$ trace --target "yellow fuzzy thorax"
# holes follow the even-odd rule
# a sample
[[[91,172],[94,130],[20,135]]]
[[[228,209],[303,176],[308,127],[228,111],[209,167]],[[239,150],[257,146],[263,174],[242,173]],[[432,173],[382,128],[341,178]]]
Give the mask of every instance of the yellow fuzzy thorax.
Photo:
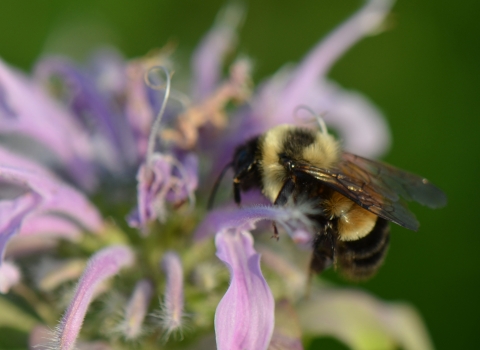
[[[273,203],[280,191],[287,177],[284,167],[280,164],[279,157],[283,150],[286,138],[289,132],[299,128],[291,125],[279,125],[265,133],[262,139],[261,153],[262,151],[261,159],[263,172],[262,174],[263,192]],[[317,168],[327,169],[331,167],[338,161],[340,154],[340,146],[337,140],[331,135],[318,131],[308,130],[314,137],[314,142],[301,150],[298,155],[295,153],[295,159],[308,162]]]

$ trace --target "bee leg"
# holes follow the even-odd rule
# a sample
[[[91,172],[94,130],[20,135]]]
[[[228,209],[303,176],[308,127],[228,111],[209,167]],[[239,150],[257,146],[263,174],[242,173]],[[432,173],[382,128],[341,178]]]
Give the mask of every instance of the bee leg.
[[[240,183],[238,179],[236,177],[233,182],[233,186],[234,198],[235,203],[240,206],[241,202]]]
[[[278,229],[276,223],[273,221],[272,223],[274,232],[271,238],[275,238],[278,242],[279,238]]]
[[[289,177],[284,183],[280,191],[275,200],[274,205],[282,206],[286,204],[287,204],[288,200],[293,196],[295,188],[295,183],[293,179]]]
[[[293,180],[292,179],[288,179],[283,185],[274,203],[275,206],[281,206],[285,205],[288,201],[288,200],[293,194],[295,188],[295,184]],[[273,222],[273,226],[274,232],[272,238],[276,238],[278,242],[279,238],[278,229],[275,222]]]

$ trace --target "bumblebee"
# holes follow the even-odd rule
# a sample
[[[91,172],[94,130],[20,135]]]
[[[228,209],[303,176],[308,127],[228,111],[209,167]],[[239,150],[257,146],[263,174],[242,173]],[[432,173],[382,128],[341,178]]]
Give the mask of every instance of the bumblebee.
[[[297,204],[300,199],[311,201],[318,210],[318,214],[311,215],[310,219],[315,223],[316,230],[313,242],[313,252],[310,266],[312,271],[319,273],[333,265],[347,278],[355,280],[364,280],[373,276],[381,265],[385,257],[389,243],[389,221],[411,230],[418,230],[419,224],[415,217],[407,208],[404,200],[413,201],[434,208],[446,205],[446,195],[426,179],[378,161],[370,160],[341,150],[339,142],[322,127],[320,131],[289,125],[279,125],[260,136],[253,138],[235,150],[232,162],[227,166],[233,168],[234,173],[233,186],[235,203],[241,204],[241,192],[254,188],[260,188],[264,195],[275,205],[281,206],[290,201]]]

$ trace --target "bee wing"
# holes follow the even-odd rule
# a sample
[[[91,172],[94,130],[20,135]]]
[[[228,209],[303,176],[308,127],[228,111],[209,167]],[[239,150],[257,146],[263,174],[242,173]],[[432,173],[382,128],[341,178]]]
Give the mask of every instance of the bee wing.
[[[317,168],[307,163],[300,162],[295,165],[295,169],[310,175],[342,194],[365,209],[380,217],[398,224],[408,229],[417,230],[420,225],[403,200],[414,201],[433,208],[442,206],[446,204],[446,196],[442,191],[422,177],[407,172],[386,164],[364,158],[348,153],[344,153],[341,160],[334,168],[328,169]]]
[[[386,195],[392,192],[397,195],[408,201],[415,201],[431,208],[436,208],[445,206],[447,201],[445,193],[434,185],[430,183],[427,179],[378,161],[371,160],[345,152],[338,167],[342,171],[347,173],[358,174],[362,173],[369,175],[370,185],[381,194],[384,191]],[[395,194],[392,199],[396,199]]]

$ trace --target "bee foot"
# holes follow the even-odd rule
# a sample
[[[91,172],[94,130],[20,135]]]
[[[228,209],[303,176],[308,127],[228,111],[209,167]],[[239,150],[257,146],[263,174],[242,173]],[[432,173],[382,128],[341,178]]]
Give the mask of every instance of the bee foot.
[[[272,236],[271,237],[271,238],[275,238],[278,242],[279,238],[279,236],[277,227],[275,222],[272,223],[274,232]]]

